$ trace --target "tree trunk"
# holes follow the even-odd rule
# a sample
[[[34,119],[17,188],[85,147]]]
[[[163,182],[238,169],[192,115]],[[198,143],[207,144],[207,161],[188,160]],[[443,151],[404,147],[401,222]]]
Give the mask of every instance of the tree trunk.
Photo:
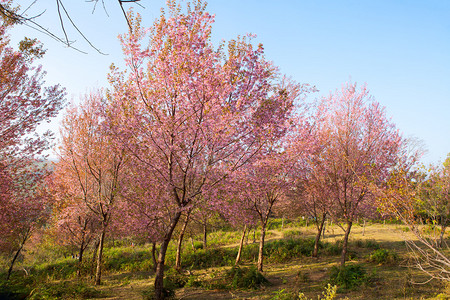
[[[6,280],[9,280],[10,277],[13,269],[14,264],[18,257],[23,247],[24,243],[21,243],[20,247],[19,248],[15,254],[12,260],[9,268],[8,271]]]
[[[366,221],[364,218],[363,223],[363,229],[362,236],[366,235],[365,234]]]
[[[92,263],[92,267],[91,272],[92,276],[95,272],[95,263],[97,255],[97,254],[99,247],[99,241],[100,240],[96,239],[93,250]]]
[[[13,258],[9,267],[6,280],[9,280],[10,277],[13,269],[14,264],[18,257],[20,253],[23,248],[25,243],[28,239],[30,235],[31,231],[31,228],[28,228],[23,237],[19,248]]]
[[[347,225],[347,229],[346,227],[343,243],[343,247],[342,251],[340,265],[342,269],[345,265],[346,257],[347,256],[348,240],[350,232],[352,226],[352,222],[348,220]]]
[[[446,226],[442,225],[441,226],[440,237],[438,242],[438,246],[440,249],[443,245],[444,241],[444,236],[446,228]]]
[[[196,249],[195,248],[194,242],[192,236],[190,238],[191,246],[194,252],[195,252]]]
[[[84,235],[83,235],[79,251],[78,259],[78,263],[77,276],[80,277],[81,275],[81,271],[83,259],[83,255],[85,248],[85,240]]]
[[[326,217],[324,214],[321,223],[319,224],[318,231],[316,235],[315,241],[314,248],[312,256],[315,257],[319,256],[318,255],[319,243],[321,237],[325,222],[326,218]]]
[[[102,231],[99,240],[98,250],[97,251],[96,266],[95,281],[95,285],[100,285],[101,283],[101,270],[102,258],[104,243],[104,241],[106,233],[106,224],[103,224],[102,227]]]
[[[261,224],[261,235],[260,240],[258,257],[257,268],[259,272],[263,272],[263,253],[265,237],[266,229],[266,222],[265,222]]]
[[[205,249],[206,251],[207,247],[207,224],[205,219],[205,223],[203,225],[203,249]]]
[[[174,230],[181,216],[181,212],[177,212],[172,220],[172,222],[168,232],[166,234],[161,244],[160,251],[158,258],[158,261],[156,270],[154,288],[155,286],[155,299],[160,300],[164,299],[164,289],[163,282],[164,274],[165,258],[168,246],[172,236]]]
[[[238,253],[236,258],[235,265],[238,265],[240,261],[242,251],[245,237],[246,229],[247,229],[247,225],[245,225],[243,231],[240,242],[239,247]]]
[[[178,241],[176,256],[175,269],[179,271],[180,269],[181,271],[181,258],[182,244],[185,232],[190,219],[189,217],[190,215],[190,209],[187,213],[185,221],[181,229],[180,234]]]
[[[156,254],[156,242],[152,242],[152,251],[151,249],[152,255],[153,267],[153,271],[156,272],[157,265]]]

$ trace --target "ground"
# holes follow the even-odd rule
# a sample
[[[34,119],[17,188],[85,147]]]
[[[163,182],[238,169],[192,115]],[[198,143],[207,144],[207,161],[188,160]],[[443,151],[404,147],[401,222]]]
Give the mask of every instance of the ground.
[[[434,281],[425,285],[413,285],[410,280],[417,280],[426,279],[416,270],[408,268],[405,258],[408,254],[403,242],[405,238],[412,238],[411,234],[405,230],[403,226],[399,225],[371,224],[365,227],[358,225],[352,226],[351,241],[375,241],[381,244],[383,248],[395,250],[399,255],[399,261],[392,265],[378,265],[367,262],[367,257],[372,249],[357,248],[358,252],[350,263],[357,262],[365,264],[370,271],[374,273],[374,282],[357,289],[349,291],[341,291],[336,298],[341,299],[347,298],[352,299],[430,299],[441,293],[446,293],[446,286],[442,282]],[[329,269],[338,262],[339,256],[317,258],[303,257],[283,263],[266,263],[263,274],[272,284],[257,290],[209,290],[201,288],[181,288],[176,291],[176,298],[181,299],[269,299],[282,290],[295,292],[302,291],[308,298],[316,299],[322,292],[328,276]],[[142,299],[142,293],[147,290],[153,285],[154,277],[152,273],[139,272],[121,273],[115,274],[108,274],[104,276],[103,284],[99,289],[105,292],[108,297],[103,299]],[[342,230],[337,226],[328,224],[324,238],[324,242],[334,242],[342,238]],[[219,273],[230,267],[222,267],[191,271],[197,276],[206,278],[212,274]],[[269,240],[282,238],[287,229],[278,229],[270,230]],[[314,236],[314,227],[303,227],[299,229],[301,236]]]

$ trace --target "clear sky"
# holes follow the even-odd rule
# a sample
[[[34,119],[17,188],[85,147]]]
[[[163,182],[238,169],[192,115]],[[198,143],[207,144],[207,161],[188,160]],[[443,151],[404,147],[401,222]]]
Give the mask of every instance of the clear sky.
[[[428,152],[422,160],[426,163],[437,163],[444,160],[450,149],[450,1],[442,0],[415,1],[411,0],[308,0],[210,0],[207,10],[217,16],[213,29],[213,41],[217,44],[222,40],[229,40],[237,36],[252,33],[258,35],[255,41],[264,45],[267,60],[271,60],[286,74],[299,82],[314,85],[321,91],[310,97],[315,98],[327,95],[349,80],[362,84],[366,83],[376,101],[386,107],[387,112],[404,136],[413,136],[423,140]],[[10,32],[15,43],[25,36],[39,38],[48,50],[46,56],[40,61],[47,73],[47,83],[59,83],[67,89],[68,99],[75,101],[83,94],[93,88],[107,87],[106,77],[110,64],[122,65],[121,47],[116,35],[127,31],[127,25],[116,0],[104,0],[108,16],[100,3],[93,14],[93,3],[82,0],[63,0],[64,5],[79,28],[93,44],[109,55],[101,55],[91,48],[71,27],[68,20],[64,19],[70,40],[76,40],[74,46],[89,53],[85,55],[67,47],[23,25]],[[29,11],[29,16],[45,11],[36,21],[53,32],[62,35],[55,1],[40,0]],[[165,5],[163,0],[140,0],[145,9],[135,5],[124,5],[140,13],[146,26],[150,26],[160,14],[160,8]],[[25,7],[34,1],[30,0],[15,1]],[[51,126],[56,132],[58,125],[56,121]]]

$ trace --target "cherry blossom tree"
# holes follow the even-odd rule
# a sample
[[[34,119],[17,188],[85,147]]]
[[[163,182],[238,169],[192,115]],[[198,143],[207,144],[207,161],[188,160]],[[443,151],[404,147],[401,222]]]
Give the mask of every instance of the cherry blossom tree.
[[[277,69],[263,58],[263,46],[252,46],[248,37],[236,39],[215,49],[210,40],[213,17],[205,11],[205,4],[201,1],[189,3],[186,12],[174,2],[168,1],[168,14],[163,13],[150,29],[140,28],[139,16],[129,16],[133,29],[121,38],[130,72],[125,74],[113,66],[109,79],[113,89],[110,94],[109,117],[110,128],[121,144],[125,145],[135,163],[143,165],[147,171],[138,176],[151,177],[154,184],[148,187],[154,194],[149,204],[161,212],[164,232],[159,255],[155,281],[156,299],[163,298],[163,280],[166,251],[175,228],[179,222],[181,215],[207,191],[213,190],[224,177],[242,166],[260,150],[269,136],[284,130],[285,117],[297,95],[298,86],[289,87],[282,81]],[[147,35],[151,35],[149,44],[140,45],[146,42]]]
[[[48,121],[57,114],[63,105],[65,94],[64,90],[57,85],[49,87],[44,86],[44,73],[41,66],[34,66],[37,59],[43,56],[45,52],[36,40],[26,39],[21,42],[18,50],[13,49],[9,44],[8,29],[12,26],[8,19],[0,18],[0,25],[0,190],[0,230],[2,237],[0,242],[2,250],[15,252],[8,273],[9,278],[15,262],[26,242],[47,212],[45,191],[42,186],[48,170],[39,157],[49,148],[51,137],[50,131],[40,135],[35,132],[38,125],[43,122]]]
[[[53,212],[53,223],[54,229],[63,245],[75,247],[78,249],[78,269],[77,273],[80,277],[84,255],[83,257],[84,252],[98,234],[100,222],[98,216],[91,210],[87,206],[84,200],[87,195],[80,191],[74,183],[71,174],[72,169],[63,163],[60,162],[55,165],[49,184],[49,188],[52,196]]]
[[[289,166],[289,161],[286,160],[286,153],[278,153],[275,151],[269,151],[266,155],[242,168],[234,174],[237,178],[236,186],[241,186],[239,193],[243,203],[248,202],[245,206],[250,207],[255,211],[258,216],[261,232],[257,265],[258,271],[263,272],[263,254],[265,239],[266,229],[270,215],[276,203],[283,197],[287,185],[286,170]]]
[[[312,219],[316,227],[317,231],[315,239],[314,249],[312,255],[313,257],[317,257],[319,248],[319,244],[325,224],[326,219],[329,214],[330,203],[330,189],[328,185],[328,182],[321,172],[321,166],[313,164],[304,175],[296,178],[296,183],[288,193],[288,204],[284,209],[289,214],[297,216],[307,217]]]
[[[263,272],[263,254],[266,229],[269,218],[274,208],[278,205],[285,205],[287,196],[298,178],[293,179],[294,177],[305,177],[300,173],[305,172],[305,161],[312,153],[313,139],[311,138],[309,124],[299,116],[295,116],[295,118],[289,119],[294,126],[285,127],[290,129],[289,134],[282,135],[272,143],[268,143],[252,161],[241,169],[234,173],[236,190],[239,195],[239,203],[242,203],[242,207],[248,207],[252,209],[258,217],[261,230],[258,259],[257,266],[259,271]]]
[[[390,171],[398,163],[402,139],[395,126],[386,116],[383,108],[371,98],[366,87],[357,88],[356,84],[349,83],[328,97],[323,99],[318,109],[327,113],[320,128],[328,135],[326,145],[320,160],[323,175],[327,180],[332,203],[330,213],[333,218],[342,222],[345,233],[340,264],[344,267],[347,251],[348,239],[353,222],[359,216],[363,216],[370,210],[375,210],[374,206],[368,202],[374,198],[370,188],[372,184],[381,185],[388,176]]]
[[[104,241],[117,200],[120,178],[125,159],[124,150],[114,144],[104,129],[102,113],[102,95],[100,91],[86,96],[84,100],[79,106],[73,106],[68,109],[63,121],[61,129],[61,145],[59,149],[60,158],[56,170],[65,173],[58,176],[64,176],[65,187],[73,195],[84,204],[86,208],[96,215],[100,223],[99,243],[96,263],[95,284],[101,284],[101,269]]]

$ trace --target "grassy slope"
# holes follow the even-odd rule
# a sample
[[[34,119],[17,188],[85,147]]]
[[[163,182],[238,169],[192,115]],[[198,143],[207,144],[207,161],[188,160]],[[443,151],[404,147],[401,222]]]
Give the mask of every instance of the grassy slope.
[[[442,283],[434,281],[424,285],[411,285],[410,279],[418,281],[425,279],[419,272],[405,267],[408,254],[404,245],[403,238],[410,235],[402,230],[400,225],[391,225],[373,224],[367,226],[363,235],[363,228],[356,224],[352,229],[350,250],[352,258],[351,263],[361,263],[369,273],[374,275],[371,283],[350,291],[341,291],[338,295],[339,300],[346,297],[350,299],[428,299],[440,293],[445,292],[446,288]],[[310,298],[317,299],[327,282],[330,268],[338,263],[339,255],[323,255],[317,259],[309,257],[302,257],[279,262],[270,259],[266,262],[264,275],[272,284],[257,290],[226,290],[189,287],[178,289],[175,295],[181,299],[269,299],[274,296],[276,292],[283,289],[287,292],[303,292]],[[102,299],[142,299],[142,292],[149,289],[153,284],[154,277],[152,272],[135,271],[141,267],[130,264],[121,269],[110,267],[110,271],[105,272],[103,283],[97,290],[101,291]],[[399,254],[398,264],[386,265],[378,265],[366,260],[373,249],[367,246],[366,240],[375,241],[383,248],[392,249]],[[271,230],[267,240],[281,239],[285,236],[313,237],[314,233],[314,227],[296,227],[280,229],[279,227]],[[240,232],[215,232],[210,235],[210,244],[219,244],[225,249],[235,247],[240,235]],[[111,263],[114,257],[130,259],[131,255],[137,255],[143,260],[147,260],[146,255],[148,249],[123,247],[109,250]],[[220,277],[229,266],[198,269],[194,268],[190,271],[199,281],[208,282],[213,277]],[[329,226],[326,231],[324,241],[332,244],[342,238],[342,230],[336,226]],[[47,280],[57,284],[61,282],[59,278],[48,276]],[[185,248],[187,253],[191,253],[190,242],[186,241]],[[90,278],[84,278],[84,284],[90,285]],[[251,265],[252,261],[247,260],[244,265]],[[252,243],[253,238],[251,233],[248,242]],[[76,282],[75,278],[68,281]]]

